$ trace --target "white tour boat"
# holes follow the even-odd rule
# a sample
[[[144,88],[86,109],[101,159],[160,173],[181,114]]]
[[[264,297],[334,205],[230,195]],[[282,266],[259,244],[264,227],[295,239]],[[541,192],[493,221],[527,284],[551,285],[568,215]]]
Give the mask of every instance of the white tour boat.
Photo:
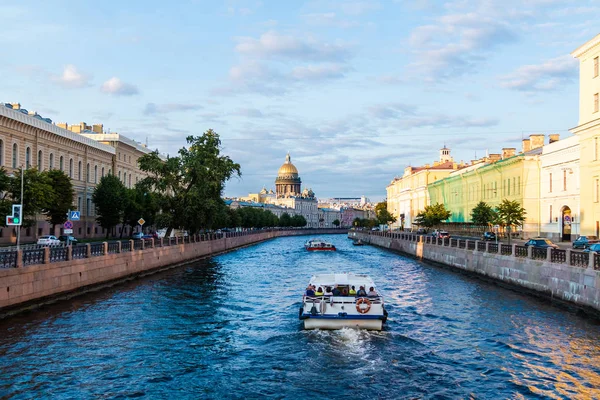
[[[323,240],[319,239],[312,239],[308,241],[307,241],[304,246],[309,251],[336,251],[336,247],[332,244]]]
[[[314,289],[307,289],[303,297],[303,304],[299,311],[299,319],[303,320],[305,329],[340,329],[346,327],[373,330],[381,330],[387,319],[387,312],[384,307],[383,298],[376,289],[375,285],[370,276],[350,273],[341,274],[323,274],[315,275],[310,279],[309,288],[314,286]],[[359,291],[362,286],[366,293],[361,295]],[[351,294],[353,286],[358,294]],[[369,297],[368,293],[372,287],[373,291]]]

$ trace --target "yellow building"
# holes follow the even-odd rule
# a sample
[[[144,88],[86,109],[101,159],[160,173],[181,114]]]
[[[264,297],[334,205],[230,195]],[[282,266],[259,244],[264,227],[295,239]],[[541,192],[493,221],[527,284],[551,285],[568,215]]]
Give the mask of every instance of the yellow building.
[[[391,227],[396,228],[411,229],[413,221],[418,213],[424,209],[426,205],[429,205],[429,193],[426,187],[431,183],[449,176],[450,173],[466,166],[462,163],[456,164],[450,154],[450,150],[445,145],[440,151],[440,157],[439,161],[435,161],[433,165],[427,164],[420,167],[406,167],[403,176],[395,179],[386,187],[387,197],[387,210],[396,218],[396,222]]]
[[[599,147],[600,133],[600,107],[599,103],[600,85],[599,68],[600,46],[600,34],[595,37],[575,50],[571,55],[580,60],[580,80],[579,124],[570,131],[579,137],[580,149],[580,225],[581,235],[591,235],[600,236],[600,151]]]
[[[523,152],[518,154],[514,148],[504,148],[502,155],[494,154],[476,161],[469,167],[453,172],[446,178],[430,184],[428,188],[431,204],[442,203],[452,214],[448,222],[471,222],[471,211],[481,200],[492,207],[496,207],[505,199],[519,202],[527,213],[523,230],[526,235],[540,235],[540,210],[539,206],[540,192],[540,173],[541,169],[540,156],[544,142],[544,135],[530,135],[529,139],[523,140]]]

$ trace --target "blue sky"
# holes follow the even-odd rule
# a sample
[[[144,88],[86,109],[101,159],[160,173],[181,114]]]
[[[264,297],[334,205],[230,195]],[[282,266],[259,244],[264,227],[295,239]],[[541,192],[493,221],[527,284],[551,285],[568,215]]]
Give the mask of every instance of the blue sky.
[[[220,1],[180,0],[174,3],[150,0],[86,2],[71,0],[27,1],[0,3],[0,101],[16,102],[57,122],[95,122],[172,155],[185,144],[185,137],[212,128],[222,136],[223,151],[242,165],[242,178],[229,181],[225,195],[239,196],[273,186],[276,173],[289,151],[306,187],[311,187],[319,197],[345,197],[365,195],[376,201],[385,197],[385,186],[407,166],[429,163],[438,158],[440,148],[446,143],[456,160],[468,160],[509,147],[520,149],[520,140],[532,133],[559,133],[564,137],[578,122],[578,63],[568,54],[600,32],[594,20],[600,11],[600,4],[591,0],[496,0],[492,1],[374,0],[270,1],[242,0]]]

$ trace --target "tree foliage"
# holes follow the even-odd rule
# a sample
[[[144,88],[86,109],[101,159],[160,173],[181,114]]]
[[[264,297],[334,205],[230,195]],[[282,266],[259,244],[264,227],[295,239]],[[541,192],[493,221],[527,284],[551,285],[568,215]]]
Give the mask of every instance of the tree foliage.
[[[35,168],[30,168],[23,171],[23,224],[25,227],[34,225],[36,216],[51,208],[56,201],[56,194],[53,187],[53,182],[50,178],[47,173],[41,173]],[[17,204],[21,203],[21,171],[17,171],[9,183],[9,192],[13,203]]]
[[[67,214],[69,210],[73,208],[73,199],[75,195],[71,179],[69,177],[65,172],[57,169],[43,172],[42,174],[46,174],[53,189],[54,194],[53,201],[46,205],[44,212],[49,222],[54,226],[62,224],[67,220]]]
[[[95,205],[95,210],[97,215],[96,220],[106,231],[106,237],[108,238],[110,231],[117,225],[123,221],[123,216],[128,194],[126,188],[121,181],[115,176],[111,174],[103,176],[96,187],[92,198]]]
[[[161,223],[167,226],[166,236],[170,235],[171,230],[177,228],[186,230],[190,233],[212,228],[217,224],[223,222],[227,213],[224,209],[225,205],[221,198],[225,182],[235,175],[240,176],[240,165],[234,162],[227,156],[220,155],[221,143],[218,133],[209,130],[199,137],[187,136],[188,147],[180,149],[177,157],[168,157],[164,160],[155,152],[142,156],[138,161],[141,170],[149,173],[149,177],[142,180],[142,186],[149,190],[155,190],[160,196],[160,205],[164,215],[161,219]]]
[[[526,218],[526,210],[522,207],[518,201],[511,201],[507,199],[504,199],[501,204],[497,207],[498,221],[503,225],[507,227],[509,242],[510,244],[511,234],[511,226],[521,226],[524,222]]]
[[[496,212],[491,206],[481,200],[472,211],[471,214],[471,218],[473,223],[483,225],[494,223],[498,217]]]
[[[439,225],[443,221],[447,220],[451,216],[451,212],[445,209],[444,204],[438,203],[434,205],[426,206],[423,211],[419,212],[415,219],[414,223],[417,225],[421,225],[430,228]]]
[[[341,223],[340,223],[339,219],[335,219],[332,223],[334,226],[339,227]]]

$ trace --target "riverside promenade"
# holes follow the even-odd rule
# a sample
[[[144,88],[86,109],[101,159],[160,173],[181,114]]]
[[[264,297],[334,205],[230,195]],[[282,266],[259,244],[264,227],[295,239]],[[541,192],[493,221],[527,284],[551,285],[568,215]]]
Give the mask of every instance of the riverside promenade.
[[[366,243],[396,251],[424,260],[451,267],[463,271],[543,297],[561,301],[578,307],[600,318],[600,254],[558,249],[539,249],[515,244],[511,245],[472,240],[456,239],[438,239],[428,236],[408,233],[359,231],[352,230],[348,234],[349,238],[361,240]]]
[[[206,257],[222,253],[278,237],[289,236],[329,234],[347,234],[347,229],[300,229],[280,230],[270,229],[242,232],[231,232],[219,234],[210,234],[155,239],[115,241],[63,247],[47,247],[39,249],[0,252],[0,317],[4,316],[60,298],[66,298],[105,286],[110,286],[120,281],[174,267]]]

